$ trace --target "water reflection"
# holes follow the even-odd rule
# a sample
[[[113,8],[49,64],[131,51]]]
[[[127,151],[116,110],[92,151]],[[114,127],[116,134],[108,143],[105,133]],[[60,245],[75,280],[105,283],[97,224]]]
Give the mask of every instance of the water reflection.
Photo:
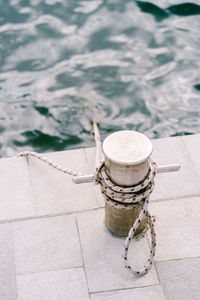
[[[32,149],[38,151],[52,151],[90,146],[95,144],[90,134],[91,120],[94,116],[100,124],[102,138],[113,131],[125,129],[138,130],[153,138],[195,133],[199,132],[200,118],[200,81],[199,77],[200,53],[200,6],[197,0],[185,2],[176,0],[130,1],[113,0],[109,1],[98,0],[92,1],[37,0],[27,1],[9,0],[0,3],[0,151],[1,156],[9,156],[26,149]]]

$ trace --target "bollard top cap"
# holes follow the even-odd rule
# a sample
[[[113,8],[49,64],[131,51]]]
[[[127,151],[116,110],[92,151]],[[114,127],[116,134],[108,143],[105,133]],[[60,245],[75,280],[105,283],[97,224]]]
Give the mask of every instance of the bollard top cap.
[[[151,155],[152,151],[152,144],[149,138],[143,134],[138,132],[134,131],[123,130],[125,131],[119,131],[107,136],[102,145],[103,151],[106,157],[110,160],[118,164],[133,165],[141,163],[145,161]]]

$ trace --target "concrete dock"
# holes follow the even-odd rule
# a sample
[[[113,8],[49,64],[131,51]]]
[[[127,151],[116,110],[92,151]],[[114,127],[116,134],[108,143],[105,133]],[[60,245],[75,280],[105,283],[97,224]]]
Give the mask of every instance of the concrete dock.
[[[178,163],[182,166],[179,172],[158,174],[155,181],[156,185],[151,197],[149,212],[156,217],[155,229],[157,234],[157,244],[155,262],[148,274],[137,279],[125,269],[121,258],[124,239],[115,237],[108,233],[104,225],[104,201],[98,187],[91,183],[75,185],[72,181],[72,177],[55,170],[37,159],[20,157],[0,159],[0,299],[39,300],[129,300],[136,299],[140,300],[183,299],[200,299],[200,277],[199,273],[200,265],[200,135],[194,135],[153,140],[153,159],[160,165]],[[93,172],[95,155],[95,148],[82,149],[51,153],[46,156],[66,167],[77,170],[84,174],[89,174]],[[129,261],[140,268],[149,256],[149,239],[147,234],[145,238],[132,242]]]

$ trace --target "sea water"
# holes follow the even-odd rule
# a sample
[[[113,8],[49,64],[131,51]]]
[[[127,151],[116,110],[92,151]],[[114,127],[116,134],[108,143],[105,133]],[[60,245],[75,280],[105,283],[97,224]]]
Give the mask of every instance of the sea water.
[[[95,119],[99,124],[102,139],[112,132],[120,130],[134,130],[144,133],[150,138],[155,138],[196,133],[200,132],[200,1],[156,0],[149,1],[109,0],[91,0],[87,1],[71,0],[0,0],[0,156],[10,156],[24,150],[32,150],[44,152],[92,146],[94,142],[91,132],[91,120]]]

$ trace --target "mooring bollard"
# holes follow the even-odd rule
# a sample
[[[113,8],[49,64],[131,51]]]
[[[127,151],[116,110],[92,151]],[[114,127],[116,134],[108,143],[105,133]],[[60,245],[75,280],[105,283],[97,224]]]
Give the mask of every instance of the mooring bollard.
[[[143,201],[137,202],[130,198],[134,192],[134,187],[141,184],[140,193],[143,189],[143,182],[150,172],[150,167],[152,148],[152,144],[149,138],[143,134],[135,131],[129,131],[125,130],[116,132],[108,136],[104,141],[102,146],[102,150],[104,154],[104,160],[103,164],[105,169],[105,173],[108,178],[105,178],[105,187],[101,183],[101,177],[99,177],[100,181],[101,189],[105,199],[105,224],[109,231],[120,236],[127,236],[129,230],[139,215],[143,205]],[[170,172],[180,170],[180,164],[174,164],[172,165],[157,166],[156,171],[157,173]],[[77,176],[73,178],[74,183],[82,183],[94,181],[95,177],[94,175],[85,175],[81,176]],[[136,235],[144,231],[147,227],[149,216],[146,215],[136,230],[135,235]],[[111,193],[108,196],[107,187],[109,190],[109,180],[111,185],[115,184],[119,189],[119,197],[116,196],[117,192]],[[98,146],[98,157],[99,155],[101,144],[98,129],[96,124],[94,124],[94,129],[96,132],[96,143]],[[123,190],[126,191],[129,189],[130,197],[123,197]],[[115,190],[115,186],[110,187]],[[144,200],[146,197],[140,198]]]
[[[133,187],[143,182],[149,172],[150,164],[150,156],[152,152],[152,142],[144,135],[135,131],[119,131],[108,136],[104,141],[102,147],[105,158],[105,171],[113,183],[122,188]],[[133,225],[143,206],[139,203],[132,203],[131,198],[127,199],[112,200],[112,198],[107,198],[105,205],[105,222],[106,226],[111,232],[121,236],[127,236],[131,226]],[[146,228],[147,218],[144,218],[137,230],[135,234],[142,232]]]
[[[154,178],[156,173],[176,171],[181,167],[177,164],[173,165],[158,166],[151,160],[152,146],[151,141],[144,135],[135,131],[119,131],[108,136],[104,141],[101,148],[100,136],[96,122],[93,122],[93,126],[96,145],[96,169],[95,174],[85,175],[71,169],[63,167],[41,154],[30,151],[26,151],[18,154],[18,156],[23,156],[27,157],[32,156],[40,160],[59,171],[73,176],[74,183],[94,182],[99,184],[105,199],[105,224],[109,231],[120,236],[127,236],[125,240],[123,254],[124,265],[131,273],[137,276],[141,276],[147,273],[152,265],[155,254],[156,240],[156,235],[153,220],[148,211],[149,198],[154,186]],[[133,269],[128,261],[128,251],[130,242],[134,236],[147,230],[150,227],[151,235],[151,239],[150,256],[143,268],[139,270]],[[101,161],[101,156],[104,152],[104,159]]]

